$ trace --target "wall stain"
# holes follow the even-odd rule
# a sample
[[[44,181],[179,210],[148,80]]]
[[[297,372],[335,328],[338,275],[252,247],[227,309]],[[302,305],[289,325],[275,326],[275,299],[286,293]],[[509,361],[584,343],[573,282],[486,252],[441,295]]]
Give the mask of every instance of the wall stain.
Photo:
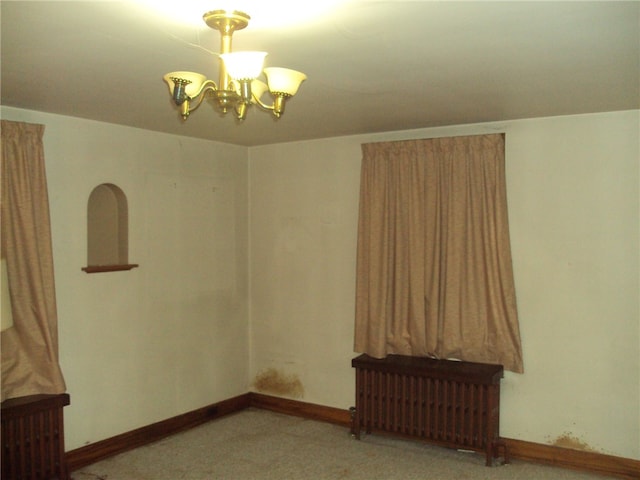
[[[596,452],[596,450],[580,439],[574,436],[572,436],[571,432],[565,432],[554,440],[551,444],[558,447],[584,451],[589,452]]]
[[[254,387],[260,392],[264,392],[296,398],[302,398],[304,395],[304,388],[298,376],[294,374],[287,374],[270,367],[256,376],[253,383]]]

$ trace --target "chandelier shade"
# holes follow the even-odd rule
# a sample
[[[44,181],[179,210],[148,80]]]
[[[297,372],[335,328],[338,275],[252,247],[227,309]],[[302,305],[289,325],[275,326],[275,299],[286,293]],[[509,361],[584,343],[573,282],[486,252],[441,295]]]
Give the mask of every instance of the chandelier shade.
[[[176,84],[174,83],[174,79],[182,79],[186,81],[185,90],[186,95],[190,97],[196,96],[202,85],[206,80],[206,76],[198,73],[182,71],[177,72],[172,72],[165,75],[164,80],[168,83],[171,95],[173,96]]]
[[[267,54],[266,52],[244,51],[224,54],[220,55],[225,65],[228,75],[234,80],[255,80],[262,72],[265,58]]]
[[[251,83],[252,94],[254,99],[258,99],[259,100],[262,96],[264,94],[269,91],[269,88],[267,84],[259,80],[255,79]]]
[[[247,14],[237,11],[215,10],[204,14],[203,19],[208,26],[219,31],[221,40],[221,51],[219,55],[219,77],[217,83],[198,73],[183,71],[167,73],[163,78],[168,85],[174,103],[179,109],[183,120],[187,120],[191,112],[200,106],[205,96],[209,97],[217,110],[224,114],[234,110],[237,119],[244,120],[249,106],[255,105],[279,118],[283,113],[286,100],[295,95],[303,81],[307,78],[305,74],[291,69],[272,67],[262,69],[268,52],[250,51],[232,52],[231,44],[234,31],[247,27],[250,18]],[[271,102],[262,100],[268,91],[271,97]],[[261,81],[258,77],[263,77],[267,82]]]
[[[275,92],[289,96],[292,96],[296,94],[301,83],[306,79],[306,75],[300,72],[285,68],[275,67],[264,68],[264,73],[267,78],[270,91]]]

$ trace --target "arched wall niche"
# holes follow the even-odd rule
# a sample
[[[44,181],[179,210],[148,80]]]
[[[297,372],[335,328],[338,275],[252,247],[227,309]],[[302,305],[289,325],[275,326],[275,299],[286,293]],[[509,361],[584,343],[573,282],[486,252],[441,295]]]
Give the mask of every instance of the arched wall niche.
[[[126,195],[118,186],[110,183],[105,183],[95,187],[89,197],[87,207],[87,267],[81,269],[88,273],[92,273],[125,270],[129,270],[138,266],[137,264],[129,264],[128,257],[128,207]]]

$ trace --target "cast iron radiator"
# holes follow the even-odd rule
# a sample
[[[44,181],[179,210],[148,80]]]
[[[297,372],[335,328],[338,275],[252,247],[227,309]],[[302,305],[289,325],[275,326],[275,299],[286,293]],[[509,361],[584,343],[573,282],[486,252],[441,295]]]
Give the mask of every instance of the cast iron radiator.
[[[69,404],[69,394],[59,394],[57,395],[36,395],[12,399],[2,402],[1,418],[2,448],[1,468],[3,480],[69,480],[65,458],[63,419],[63,407]]]
[[[499,438],[499,420],[500,380],[503,375],[503,366],[397,355],[390,355],[383,359],[375,359],[364,354],[352,360],[352,365],[356,370],[356,405],[352,410],[352,434],[359,439],[362,428],[367,433],[383,433],[421,440],[440,445],[485,453],[487,466],[503,451],[504,462],[509,463],[506,448]]]

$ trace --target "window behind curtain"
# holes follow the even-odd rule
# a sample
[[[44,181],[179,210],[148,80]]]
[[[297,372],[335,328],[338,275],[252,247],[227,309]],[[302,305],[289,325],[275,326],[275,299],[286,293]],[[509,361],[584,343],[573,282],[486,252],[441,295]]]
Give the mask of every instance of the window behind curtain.
[[[454,358],[469,361],[503,364],[508,371],[523,372],[522,355],[509,238],[505,179],[504,134],[485,135],[363,144],[357,260],[355,351],[379,358],[392,354]]]
[[[58,325],[54,278],[52,245],[43,143],[44,125],[2,120],[0,124],[2,143],[0,159],[2,187],[1,216],[1,239],[2,255],[6,260],[13,324],[1,333],[2,400],[37,394],[56,394],[65,392],[66,387],[58,361]]]

